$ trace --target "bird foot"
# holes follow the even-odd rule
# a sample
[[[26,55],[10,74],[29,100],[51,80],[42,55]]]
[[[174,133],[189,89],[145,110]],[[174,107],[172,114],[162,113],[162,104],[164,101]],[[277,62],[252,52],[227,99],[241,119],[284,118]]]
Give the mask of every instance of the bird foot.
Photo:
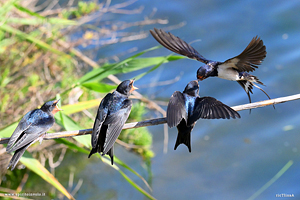
[[[43,134],[42,136],[40,136],[38,140],[40,144],[41,144],[43,140],[47,133]]]

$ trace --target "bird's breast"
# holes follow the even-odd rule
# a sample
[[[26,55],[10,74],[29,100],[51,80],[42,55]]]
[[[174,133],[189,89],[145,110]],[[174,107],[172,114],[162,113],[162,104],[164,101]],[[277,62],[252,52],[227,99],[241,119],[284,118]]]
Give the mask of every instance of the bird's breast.
[[[185,108],[188,114],[188,116],[190,116],[194,113],[193,112],[195,105],[195,101],[196,97],[190,96],[186,94],[184,94],[185,100]]]
[[[228,66],[228,64],[221,64],[220,66],[219,64],[217,71],[218,69],[218,77],[223,79],[235,81],[239,80],[239,74],[235,69],[234,71],[233,66]]]

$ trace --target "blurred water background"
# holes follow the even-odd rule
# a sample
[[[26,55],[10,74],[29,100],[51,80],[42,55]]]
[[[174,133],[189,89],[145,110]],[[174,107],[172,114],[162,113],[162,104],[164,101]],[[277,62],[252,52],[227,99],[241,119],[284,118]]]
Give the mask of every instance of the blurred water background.
[[[263,192],[257,199],[276,199],[276,194],[292,194],[298,199],[300,195],[299,183],[300,173],[300,123],[299,100],[277,105],[275,111],[272,106],[254,109],[250,115],[248,110],[240,112],[241,119],[235,120],[199,120],[192,133],[192,150],[191,154],[184,145],[180,145],[176,151],[173,150],[177,134],[177,128],[169,129],[168,152],[163,154],[163,125],[148,127],[153,136],[153,149],[156,155],[152,160],[152,178],[153,196],[159,199],[247,199],[272,178],[288,161],[292,160],[293,164],[280,178]],[[140,20],[149,15],[156,9],[155,18],[169,19],[169,25],[139,27],[147,30],[186,23],[185,25],[170,32],[188,42],[195,41],[192,45],[200,54],[209,59],[220,61],[224,61],[241,53],[254,36],[258,35],[263,40],[267,50],[267,56],[257,70],[253,73],[267,86],[262,88],[273,98],[281,97],[299,93],[300,89],[299,67],[300,57],[300,2],[296,0],[283,1],[277,0],[253,0],[237,1],[205,0],[201,1],[193,0],[184,1],[164,0],[140,0],[128,7],[136,8],[140,6],[144,6],[143,14],[120,16],[117,20],[132,22]],[[96,158],[91,158],[85,168],[76,168],[76,178],[82,178],[84,182],[77,195],[77,199],[141,199],[146,198],[134,189],[114,170],[104,165]],[[178,61],[165,64],[136,82],[136,86],[140,87],[139,92],[154,100],[160,100],[167,101],[175,90],[182,91],[188,82],[196,79],[196,70],[203,64],[186,58]],[[200,82],[200,96],[212,96],[230,106],[240,105],[248,103],[248,98],[245,92],[237,83],[216,78],[210,78]],[[133,47],[137,47],[139,52],[159,44],[150,36],[145,39],[132,42],[119,43],[102,49],[98,52],[98,59],[108,57],[128,50]],[[143,166],[141,158],[119,146],[115,144],[115,154],[137,171],[143,175],[147,172]],[[170,85],[154,87],[145,87],[150,83],[174,79],[177,75],[181,75],[180,80]],[[262,92],[253,88],[252,102],[268,99]],[[163,48],[144,54],[150,56],[169,55],[170,51]],[[118,77],[122,79],[131,78],[138,72]],[[141,185],[144,185],[137,177],[131,177]],[[122,60],[135,53],[125,55]],[[112,1],[112,4],[119,3],[123,1]],[[152,117],[162,117],[153,113]]]

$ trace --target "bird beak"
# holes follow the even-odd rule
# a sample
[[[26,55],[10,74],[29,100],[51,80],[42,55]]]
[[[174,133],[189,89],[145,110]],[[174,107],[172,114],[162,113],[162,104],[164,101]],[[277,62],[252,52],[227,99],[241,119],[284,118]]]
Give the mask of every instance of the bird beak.
[[[59,99],[57,100],[56,101],[55,99],[54,104],[56,104],[61,100]]]
[[[201,81],[205,79],[205,77],[203,76],[197,76],[197,79]]]
[[[133,85],[133,84],[135,80],[136,79],[132,79],[130,83],[132,84],[132,87],[130,91],[131,92],[137,89],[139,89]]]
[[[59,99],[55,101],[54,100],[55,107],[52,112],[54,114],[60,111],[62,111],[62,109],[60,109],[57,105],[57,103],[61,100]]]
[[[135,89],[139,89],[137,87],[133,86],[132,87],[132,91],[137,90]]]

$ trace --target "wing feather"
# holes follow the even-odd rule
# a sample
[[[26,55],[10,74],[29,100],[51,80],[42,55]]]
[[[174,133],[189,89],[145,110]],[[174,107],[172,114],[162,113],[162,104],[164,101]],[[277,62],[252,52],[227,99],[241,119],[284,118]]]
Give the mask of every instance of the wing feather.
[[[195,103],[195,107],[193,113],[189,119],[189,123],[192,123],[196,121],[200,118],[207,119],[221,119],[219,118],[225,119],[236,118],[240,118],[240,114],[228,106],[219,101],[212,97],[197,97]]]
[[[167,108],[167,114],[166,112],[167,118],[167,123],[170,128],[171,128],[178,125],[181,121],[183,118],[187,122],[188,115],[186,110],[185,107],[185,102],[184,97],[182,93],[178,91],[175,91],[171,97]]]
[[[110,94],[109,92],[102,100],[98,108],[97,115],[94,124],[92,133],[91,142],[93,148],[96,148],[98,143],[99,135],[102,125],[105,120],[107,116],[108,112],[109,101],[111,100],[112,96],[111,92]]]
[[[16,129],[14,131],[10,138],[10,139],[6,148],[7,151],[9,151],[12,147],[21,134],[27,129],[28,129],[30,125],[31,126],[32,123],[28,120],[29,116],[36,110],[28,112],[26,115],[25,114],[18,124]]]
[[[266,56],[267,52],[266,53],[266,48],[261,39],[257,36],[255,36],[241,54],[235,57],[229,59],[224,62],[223,64],[229,67],[234,67],[237,71],[242,72],[246,71],[249,72],[254,71],[261,63]]]
[[[7,148],[7,152],[11,152],[21,148],[25,146],[29,143],[30,143],[39,137],[51,128],[54,123],[54,118],[51,116],[47,114],[47,115],[41,110],[37,109],[32,112],[27,113],[22,119],[13,134],[11,138],[11,141],[9,141],[9,145]],[[35,117],[28,117],[33,115],[34,113]]]
[[[105,142],[103,148],[103,155],[107,153],[113,146],[113,145],[118,137],[124,125],[127,120],[131,110],[132,105],[132,101],[128,99],[126,99],[125,101],[124,99],[121,109],[120,109],[113,113],[110,113],[107,117],[104,123],[104,124],[109,126],[108,127],[106,134]]]
[[[164,31],[163,30],[154,28],[154,31],[150,30],[150,32],[152,35],[161,45],[170,50],[181,55],[183,55],[189,57],[189,58],[197,60],[206,64],[210,61],[205,58],[199,53],[190,45],[178,37],[177,37],[170,33],[167,33]]]

